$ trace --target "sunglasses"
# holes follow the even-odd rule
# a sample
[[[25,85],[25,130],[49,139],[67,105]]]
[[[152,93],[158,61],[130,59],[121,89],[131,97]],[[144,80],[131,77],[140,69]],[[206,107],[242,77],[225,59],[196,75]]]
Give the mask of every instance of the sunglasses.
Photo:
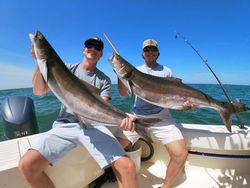
[[[98,45],[90,44],[86,44],[85,47],[89,49],[93,48],[98,51],[101,51],[102,49],[102,47]]]
[[[145,47],[143,50],[143,52],[149,52],[149,51],[153,52],[157,52],[158,50],[158,48],[154,47]]]

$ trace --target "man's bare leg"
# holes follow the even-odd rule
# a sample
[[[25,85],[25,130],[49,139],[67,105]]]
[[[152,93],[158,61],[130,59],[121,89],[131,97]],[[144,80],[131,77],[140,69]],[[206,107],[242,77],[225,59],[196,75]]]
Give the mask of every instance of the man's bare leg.
[[[48,167],[49,163],[38,151],[34,150],[30,149],[32,150],[28,150],[26,154],[20,159],[19,164],[19,170],[24,177],[29,183],[32,187],[33,188],[45,188],[43,187],[50,188],[54,188],[54,184],[53,183],[50,179],[45,173],[44,170]]]
[[[137,188],[137,183],[136,168],[134,162],[129,158],[125,156],[124,156],[117,160],[116,160],[112,166],[112,168],[116,176],[119,188]]]
[[[174,181],[176,177],[182,169],[186,160],[188,154],[186,144],[184,140],[177,140],[165,145],[170,157],[170,160],[168,164],[165,180],[163,185],[162,188],[170,188]]]

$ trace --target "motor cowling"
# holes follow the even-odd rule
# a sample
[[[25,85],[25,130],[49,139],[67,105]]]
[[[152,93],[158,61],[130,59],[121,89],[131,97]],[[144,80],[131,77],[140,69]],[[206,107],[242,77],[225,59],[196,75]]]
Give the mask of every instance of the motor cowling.
[[[6,137],[9,139],[17,138],[29,135],[35,134],[39,132],[36,117],[34,104],[32,99],[26,96],[10,96],[12,97],[8,97],[3,101],[2,106],[2,116],[4,124],[4,129]]]

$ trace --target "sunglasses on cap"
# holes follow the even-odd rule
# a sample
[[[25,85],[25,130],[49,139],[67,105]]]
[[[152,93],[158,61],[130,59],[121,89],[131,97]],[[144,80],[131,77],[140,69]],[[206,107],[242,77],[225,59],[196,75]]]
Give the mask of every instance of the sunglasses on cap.
[[[145,47],[143,50],[143,52],[150,52],[148,51],[157,52],[158,50],[158,48],[154,47],[150,46],[152,47]]]
[[[102,47],[98,45],[90,44],[86,44],[85,47],[89,49],[93,48],[98,51],[101,51],[102,49]]]

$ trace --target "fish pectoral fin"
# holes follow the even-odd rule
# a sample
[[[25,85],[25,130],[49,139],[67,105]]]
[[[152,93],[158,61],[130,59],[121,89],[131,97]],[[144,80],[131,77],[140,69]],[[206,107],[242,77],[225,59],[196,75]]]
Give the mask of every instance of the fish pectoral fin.
[[[132,82],[129,80],[127,80],[127,84],[130,95],[134,95],[134,93],[132,87]]]
[[[118,89],[121,96],[125,96],[127,94],[131,96],[131,95],[135,95],[134,94],[132,87],[132,81],[130,80],[123,80],[123,79],[118,77]]]
[[[47,86],[48,81],[47,77],[46,77],[41,74],[42,75],[42,79],[45,85],[46,84]]]
[[[45,82],[46,83],[48,83],[48,68],[47,63],[49,63],[45,60],[43,60],[41,64],[43,65],[38,67],[40,68],[40,71]]]

